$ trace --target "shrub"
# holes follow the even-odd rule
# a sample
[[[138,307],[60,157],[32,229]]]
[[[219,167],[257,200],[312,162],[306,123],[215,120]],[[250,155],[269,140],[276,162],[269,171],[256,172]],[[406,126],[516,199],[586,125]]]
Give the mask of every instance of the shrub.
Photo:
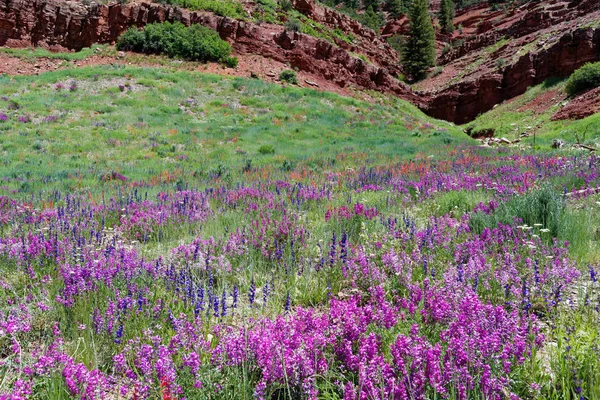
[[[452,47],[457,48],[462,47],[464,45],[465,41],[464,39],[460,38],[458,39],[457,39],[452,43]],[[459,29],[461,29],[460,27]]]
[[[362,24],[370,28],[375,31],[378,31],[385,23],[385,18],[383,14],[376,11],[374,7],[371,6],[366,9],[364,13],[360,14],[356,14],[356,19]]]
[[[287,82],[291,84],[298,84],[298,81],[296,72],[292,70],[285,70],[281,72],[279,77],[280,81],[285,82]]]
[[[213,12],[218,15],[233,18],[242,18],[246,15],[240,2],[236,0],[156,0],[161,3],[173,5],[194,10],[204,10]]]
[[[275,153],[275,149],[273,145],[262,145],[258,150],[259,153],[262,154],[273,154]]]
[[[148,24],[143,31],[139,31],[135,28],[131,28],[120,37],[117,44],[117,50],[132,51],[153,54],[165,54],[172,58],[181,58],[186,60],[203,62],[212,61],[218,61],[232,67],[237,66],[237,60],[230,56],[231,46],[219,37],[217,32],[197,24],[187,27],[180,22],[171,23]]]
[[[446,44],[442,49],[441,55],[443,56],[449,53],[453,48],[451,44]]]
[[[562,230],[565,211],[565,205],[564,200],[560,193],[548,185],[532,191],[520,196],[517,196],[509,201],[501,204],[493,213],[487,214],[479,211],[473,214],[470,220],[471,229],[479,234],[486,228],[492,228],[496,227],[498,223],[511,224],[517,219],[526,225],[532,227],[536,224],[541,224],[541,227],[549,230],[550,235],[547,239],[555,237],[560,238],[564,236]]]
[[[395,50],[400,54],[403,52],[403,49],[405,45],[405,39],[402,35],[396,34],[393,35],[387,39],[388,44]]]
[[[600,61],[595,63],[589,63],[580,68],[573,73],[567,82],[566,89],[567,93],[571,96],[573,96],[582,90],[595,88],[600,86]]]
[[[289,18],[284,25],[285,30],[291,32],[297,32],[301,31],[302,27],[302,23],[296,18]]]
[[[279,0],[279,5],[283,11],[288,12],[292,10],[293,9],[293,5],[291,0]]]
[[[501,58],[496,60],[495,64],[497,68],[503,68],[506,64],[506,60],[503,58]]]
[[[232,68],[237,68],[238,64],[238,60],[236,57],[230,56],[228,56],[224,58],[220,61],[226,66]]]
[[[443,67],[441,66],[437,66],[431,71],[430,76],[431,77],[435,77],[439,75],[443,72]]]

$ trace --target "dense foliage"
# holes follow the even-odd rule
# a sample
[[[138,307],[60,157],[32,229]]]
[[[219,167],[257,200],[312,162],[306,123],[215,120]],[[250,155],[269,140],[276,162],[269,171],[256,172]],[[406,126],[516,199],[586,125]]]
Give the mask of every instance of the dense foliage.
[[[347,0],[342,2],[335,0],[321,0],[322,3],[331,7],[335,7],[336,10],[346,14],[364,25],[376,31],[378,31],[386,22],[384,14],[380,10],[380,2],[369,2],[368,7],[365,7],[362,12],[358,12],[359,4],[358,0]],[[342,4],[342,8],[338,6]]]
[[[126,31],[119,39],[117,43],[117,49],[122,50],[140,52],[150,54],[165,54],[172,58],[181,58],[186,60],[203,62],[212,61],[222,62],[229,66],[235,67],[237,63],[236,59],[230,56],[231,47],[226,41],[222,40],[216,32],[199,24],[195,24],[188,27],[179,22],[166,22],[146,25],[142,31],[134,27]]]
[[[402,55],[402,61],[405,72],[415,80],[424,78],[428,69],[435,65],[435,33],[431,19],[429,15],[429,5],[427,0],[414,0],[409,14],[410,20],[410,31]]]
[[[600,87],[600,61],[595,63],[587,63],[573,73],[567,82],[566,86],[566,90],[569,95],[573,96],[584,90]]]
[[[201,10],[212,11],[218,15],[233,18],[244,18],[246,14],[241,3],[237,0],[157,0],[158,3],[169,4],[193,10]]]

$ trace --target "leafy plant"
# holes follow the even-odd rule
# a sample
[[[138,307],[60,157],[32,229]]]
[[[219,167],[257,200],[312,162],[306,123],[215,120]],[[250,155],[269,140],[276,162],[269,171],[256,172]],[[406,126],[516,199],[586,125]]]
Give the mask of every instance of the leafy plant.
[[[293,4],[291,0],[279,0],[279,5],[281,9],[285,12],[288,12],[292,10],[293,8]]]
[[[294,17],[288,19],[284,25],[285,30],[289,32],[300,32],[302,28],[302,24],[299,19],[298,19]]]
[[[406,40],[403,36],[398,34],[394,34],[387,39],[388,44],[395,50],[400,54],[402,54],[405,44]]]
[[[291,84],[298,84],[297,74],[295,71],[291,70],[284,70],[280,73],[279,79],[283,82],[287,82]]]
[[[273,145],[261,145],[263,146],[259,147],[258,152],[261,154],[267,155],[268,154],[273,154],[275,153],[275,149]]]
[[[230,56],[231,47],[226,41],[222,40],[215,31],[197,24],[187,27],[179,22],[172,23],[166,22],[147,25],[142,32],[134,27],[126,31],[119,39],[117,43],[117,49],[152,54],[165,54],[172,58],[180,58],[192,61],[219,61],[231,67],[237,66],[237,60]]]
[[[568,80],[566,86],[566,90],[569,95],[572,96],[584,90],[595,88],[600,86],[600,61],[595,63],[588,63],[574,72]]]
[[[218,15],[233,18],[244,18],[246,15],[241,3],[237,0],[156,0],[161,3],[173,5],[194,10],[202,10],[211,11]]]

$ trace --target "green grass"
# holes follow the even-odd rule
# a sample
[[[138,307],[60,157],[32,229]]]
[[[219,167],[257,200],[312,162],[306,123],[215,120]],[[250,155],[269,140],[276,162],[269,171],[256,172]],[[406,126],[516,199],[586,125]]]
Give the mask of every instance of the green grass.
[[[284,166],[286,162],[308,168],[334,163],[345,163],[344,158],[356,154],[368,155],[364,160],[366,165],[382,164],[391,160],[412,158],[419,152],[433,153],[470,140],[453,125],[429,118],[408,103],[397,99],[390,99],[374,104],[308,89],[284,87],[249,79],[229,78],[164,68],[142,68],[117,66],[54,71],[34,77],[0,77],[0,96],[7,98],[0,102],[0,111],[8,115],[9,121],[0,122],[0,150],[3,160],[0,169],[6,188],[27,191],[35,186],[49,187],[74,184],[81,189],[98,188],[98,179],[116,170],[131,180],[154,179],[176,182],[181,176],[192,174],[200,179],[210,176],[226,179],[239,172],[250,162],[254,169],[271,164]],[[263,154],[258,150],[264,145],[273,146],[274,153]],[[32,122],[19,122],[19,118],[27,116]]]
[[[67,61],[82,61],[95,54],[108,55],[114,53],[108,45],[93,45],[89,48],[85,48],[77,52],[52,52],[46,49],[37,47],[33,48],[19,48],[15,49],[11,48],[0,48],[0,52],[12,56],[29,61],[33,61],[38,59],[43,58]]]
[[[548,150],[553,139],[562,139],[569,143],[576,143],[578,136],[580,143],[596,146],[600,140],[600,114],[596,114],[580,120],[572,121],[567,120],[559,121],[551,121],[552,115],[559,110],[566,101],[565,87],[566,81],[556,78],[552,78],[541,84],[530,88],[522,95],[499,105],[486,113],[479,116],[472,122],[465,125],[465,128],[470,128],[475,132],[490,129],[494,129],[496,137],[505,137],[511,140],[519,138],[523,132],[530,136],[522,138],[522,144]],[[525,109],[528,104],[540,96],[548,93],[550,91],[556,91],[556,99],[553,105],[542,112]]]

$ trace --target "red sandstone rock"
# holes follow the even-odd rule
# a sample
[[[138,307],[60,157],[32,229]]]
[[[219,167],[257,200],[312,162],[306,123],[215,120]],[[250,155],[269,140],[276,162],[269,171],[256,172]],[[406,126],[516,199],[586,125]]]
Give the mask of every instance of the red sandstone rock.
[[[585,118],[595,113],[600,112],[600,87],[579,95],[570,101],[562,108],[553,115],[552,115],[551,120],[565,120],[569,119],[573,120]]]
[[[491,109],[494,105],[524,93],[528,87],[539,84],[552,77],[566,77],[584,64],[598,59],[600,52],[600,28],[588,28],[567,32],[551,46],[542,50],[525,54],[519,58],[517,62],[506,67],[501,75],[496,71],[492,70],[473,79],[453,85],[434,95],[424,109],[429,115],[461,124],[471,121],[479,115]]]

